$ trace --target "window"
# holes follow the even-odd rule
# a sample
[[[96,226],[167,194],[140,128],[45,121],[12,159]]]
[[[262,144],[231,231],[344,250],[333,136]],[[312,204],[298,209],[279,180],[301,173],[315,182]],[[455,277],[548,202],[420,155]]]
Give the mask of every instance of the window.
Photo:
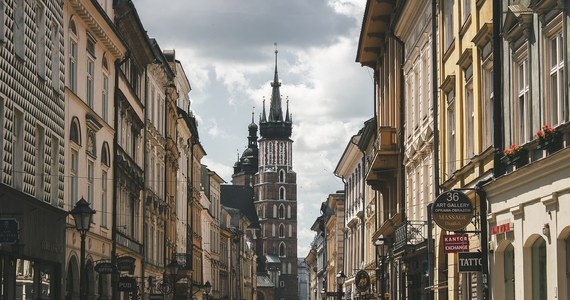
[[[71,91],[77,94],[77,67],[78,55],[77,36],[77,32],[75,22],[71,19],[69,26],[69,64],[68,62],[69,67],[68,71],[69,73],[68,84]]]
[[[280,187],[279,190],[279,200],[285,200],[285,195],[286,195],[285,193],[286,191],[284,187]]]
[[[35,158],[35,192],[36,198],[43,201],[44,199],[44,191],[45,157],[45,129],[41,126],[36,126],[36,138],[35,149],[36,153]]]
[[[284,242],[281,242],[279,246],[279,256],[281,257],[285,257],[286,255],[286,247]]]
[[[94,165],[93,161],[89,160],[87,164],[87,199],[86,199],[91,205],[91,207],[94,207]]]
[[[471,4],[472,0],[463,0],[463,6],[462,19],[462,23],[465,23],[468,19],[471,14]]]
[[[465,119],[466,133],[465,137],[466,153],[466,158],[472,158],[475,152],[474,146],[475,140],[475,121],[474,104],[472,72],[472,65],[468,65],[470,66],[464,71],[465,81]]]
[[[6,35],[5,31],[6,29],[5,22],[6,18],[5,9],[6,5],[4,0],[0,1],[0,42],[5,42],[6,40]]]
[[[94,60],[89,56],[88,55],[87,61],[87,65],[86,86],[86,97],[87,105],[92,109],[94,109]]]
[[[102,66],[103,70],[102,89],[102,108],[101,106],[102,115],[101,115],[104,121],[109,122],[108,109],[109,111],[109,72],[108,67],[107,60],[104,56]]]
[[[51,39],[52,43],[51,56],[51,64],[52,86],[56,93],[60,93],[60,59],[59,52],[60,48],[59,29],[57,22],[53,22],[51,25]]]
[[[482,72],[482,123],[482,135],[483,147],[486,148],[492,145],[494,137],[494,125],[493,116],[494,108],[493,110],[494,102],[493,104],[494,95],[493,74],[492,65],[484,65]]]
[[[443,26],[445,35],[444,46],[445,44],[445,49],[448,49],[451,45],[453,41],[454,38],[453,33],[453,0],[444,0],[443,7],[443,14],[444,22]]]
[[[79,155],[77,151],[72,149],[71,151],[70,158],[70,181],[69,198],[72,206],[79,200],[78,197],[78,167]]]
[[[280,142],[278,148],[279,146],[279,164],[285,164],[285,146],[283,142]]]
[[[23,174],[24,170],[23,166],[24,160],[24,122],[25,122],[23,113],[18,110],[14,110],[13,139],[13,161],[12,172],[14,188],[18,190],[22,190],[23,186]]]
[[[70,126],[70,141],[74,142],[77,145],[81,145],[81,138],[79,124],[77,117],[74,117]]]
[[[104,142],[101,151],[101,164],[105,166],[110,167],[109,155],[109,146],[107,142]]]
[[[280,224],[279,227],[279,237],[281,238],[285,238],[285,228],[284,224]]]
[[[88,32],[87,33],[87,43],[86,48],[87,52],[91,57],[95,58],[95,47],[96,41],[92,34]]]
[[[274,151],[274,146],[272,142],[269,142],[267,146],[268,150],[267,164],[271,165],[272,164],[274,163],[273,159]]]
[[[283,169],[279,171],[279,182],[281,183],[285,183],[285,172]]]
[[[35,8],[35,19],[37,32],[36,33],[36,61],[38,76],[43,79],[45,79],[46,67],[46,42],[45,38],[46,32],[46,24],[45,7],[42,1],[36,1]]]
[[[102,171],[101,182],[101,226],[106,227],[107,227],[107,216],[108,210],[107,206],[108,182],[108,176],[106,171]]]
[[[13,10],[14,20],[13,26],[13,30],[14,50],[17,57],[21,59],[25,59],[25,25],[26,27],[25,20],[25,6],[26,0],[15,0],[15,6]]]
[[[456,142],[455,115],[455,97],[454,90],[452,90],[446,94],[447,102],[447,147],[448,157],[447,163],[448,167],[447,168],[448,176],[450,176],[455,172],[456,168],[456,155],[455,146]]]
[[[278,211],[278,218],[281,219],[285,219],[285,209],[284,205],[280,205]]]
[[[514,107],[515,111],[513,114],[514,118],[514,139],[516,143],[523,144],[531,138],[532,134],[530,133],[531,127],[529,99],[528,67],[528,58],[525,57],[516,62],[515,70],[516,74],[515,81],[515,85],[518,97]]]
[[[532,299],[538,300],[541,299],[548,299],[547,294],[547,272],[546,241],[540,236],[533,244],[531,248],[532,277]]]
[[[548,80],[548,87],[549,96],[547,102],[545,121],[553,126],[555,126],[563,123],[565,119],[564,90],[564,64],[563,55],[565,50],[564,45],[564,40],[562,36],[562,30],[560,30],[550,37],[547,43],[548,66],[549,75]]]

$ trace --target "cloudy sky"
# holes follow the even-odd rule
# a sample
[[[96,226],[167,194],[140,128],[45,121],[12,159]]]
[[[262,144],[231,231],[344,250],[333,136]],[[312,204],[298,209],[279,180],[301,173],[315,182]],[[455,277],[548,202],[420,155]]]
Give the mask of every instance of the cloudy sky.
[[[298,257],[306,257],[314,236],[310,227],[319,214],[320,204],[326,200],[327,195],[343,188],[342,181],[332,174],[350,138],[363,126],[363,122],[373,116],[373,84],[371,70],[355,62],[359,34],[366,0],[172,0],[166,1],[134,0],[142,22],[150,37],[156,38],[162,49],[175,49],[177,58],[183,65],[192,87],[190,95],[191,107],[198,120],[201,143],[208,154],[202,162],[229,182],[231,178],[233,164],[247,145],[247,129],[253,110],[257,124],[264,96],[269,104],[274,68],[274,42],[279,49],[278,70],[284,104],[286,96],[290,101],[290,111],[293,115],[294,169],[297,173],[298,205]]]

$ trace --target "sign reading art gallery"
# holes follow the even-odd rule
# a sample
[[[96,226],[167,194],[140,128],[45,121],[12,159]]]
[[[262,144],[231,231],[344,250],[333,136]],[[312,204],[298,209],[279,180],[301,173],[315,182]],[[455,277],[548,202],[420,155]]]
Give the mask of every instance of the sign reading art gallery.
[[[439,195],[436,199],[432,207],[433,221],[440,227],[448,231],[457,231],[466,227],[470,222],[473,216],[474,211],[473,206],[469,198],[462,192],[455,190],[450,190]]]

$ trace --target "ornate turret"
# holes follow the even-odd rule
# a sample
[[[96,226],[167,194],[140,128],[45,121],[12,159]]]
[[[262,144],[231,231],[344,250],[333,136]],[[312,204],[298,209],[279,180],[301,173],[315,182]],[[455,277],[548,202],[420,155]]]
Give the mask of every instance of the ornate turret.
[[[252,119],[251,124],[248,125],[248,130],[249,134],[248,139],[248,148],[245,149],[241,157],[236,162],[234,166],[234,172],[233,177],[243,174],[253,175],[257,172],[258,164],[258,148],[257,141],[258,137],[257,134],[258,126],[254,122],[254,114],[252,111]]]
[[[274,79],[271,84],[272,88],[272,93],[270,103],[269,118],[266,120],[265,109],[265,100],[263,103],[263,115],[260,122],[260,134],[262,138],[275,139],[289,139],[292,131],[292,123],[289,117],[288,106],[287,107],[287,114],[285,118],[283,116],[280,88],[281,84],[278,79],[277,58],[278,50],[275,48],[275,70]]]

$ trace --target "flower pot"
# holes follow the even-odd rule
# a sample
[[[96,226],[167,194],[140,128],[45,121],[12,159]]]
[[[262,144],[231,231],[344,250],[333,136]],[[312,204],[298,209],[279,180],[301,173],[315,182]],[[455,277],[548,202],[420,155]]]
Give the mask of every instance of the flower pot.
[[[506,158],[507,164],[516,166],[518,168],[522,167],[528,163],[528,150],[524,149],[524,148],[511,155],[507,155]]]
[[[560,132],[556,132],[544,138],[540,139],[539,138],[537,149],[546,150],[548,155],[562,148],[562,138],[561,134],[558,133]]]

